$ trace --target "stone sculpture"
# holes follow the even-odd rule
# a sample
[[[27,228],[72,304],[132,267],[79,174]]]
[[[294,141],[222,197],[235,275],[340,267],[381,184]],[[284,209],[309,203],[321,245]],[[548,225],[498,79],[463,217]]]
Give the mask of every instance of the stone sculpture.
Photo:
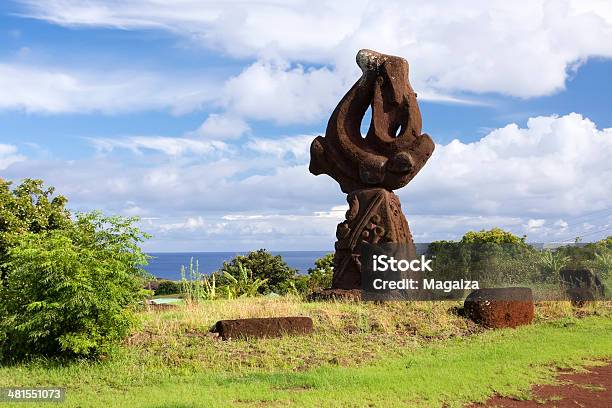
[[[342,191],[348,194],[349,209],[345,221],[338,225],[332,289],[360,289],[361,267],[359,256],[361,243],[404,243],[411,248],[411,255],[415,255],[414,245],[407,221],[402,212],[399,200],[392,190],[405,186],[422,168],[434,150],[434,143],[427,134],[422,134],[422,120],[415,93],[409,84],[408,75],[408,63],[405,59],[364,49],[358,52],[356,59],[363,74],[342,99],[330,117],[324,137],[318,136],[311,144],[310,172],[316,175],[327,174],[338,182]],[[371,106],[371,122],[365,138],[361,133],[361,121]]]

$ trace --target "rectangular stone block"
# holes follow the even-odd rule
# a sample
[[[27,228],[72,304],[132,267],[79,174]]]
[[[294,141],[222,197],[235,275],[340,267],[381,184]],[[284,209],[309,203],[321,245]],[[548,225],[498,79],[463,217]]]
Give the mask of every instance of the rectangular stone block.
[[[218,333],[220,337],[224,340],[243,338],[254,338],[277,337],[288,335],[307,334],[313,332],[313,323],[311,317],[273,317],[271,318],[252,318],[232,320],[222,320],[218,321],[212,331]]]

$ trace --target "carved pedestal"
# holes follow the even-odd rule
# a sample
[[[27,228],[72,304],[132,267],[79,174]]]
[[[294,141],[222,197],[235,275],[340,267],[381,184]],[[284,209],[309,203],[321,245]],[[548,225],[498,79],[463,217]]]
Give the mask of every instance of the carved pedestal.
[[[346,214],[346,220],[338,225],[336,235],[338,239],[335,244],[334,271],[332,289],[355,289],[361,287],[361,274],[360,245],[364,243],[376,244],[391,243],[399,243],[406,244],[409,249],[408,257],[413,257],[417,255],[407,221],[401,209],[399,197],[392,192],[382,188],[356,190],[347,196],[349,208]]]

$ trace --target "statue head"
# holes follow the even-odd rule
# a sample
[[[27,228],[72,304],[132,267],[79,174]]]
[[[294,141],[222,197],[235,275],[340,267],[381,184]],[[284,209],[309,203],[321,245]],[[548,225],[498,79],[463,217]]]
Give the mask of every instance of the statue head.
[[[359,51],[356,58],[358,66],[362,69],[362,76],[344,96],[330,117],[324,137],[318,136],[311,145],[311,155],[310,170],[314,175],[327,174],[338,182],[345,194],[359,189],[377,187],[392,190],[405,186],[420,170],[431,155],[434,149],[434,143],[428,135],[421,134],[422,120],[415,93],[410,85],[408,78],[409,68],[408,63],[404,58],[387,55],[364,49]],[[361,123],[369,106],[372,113],[369,129],[364,137],[361,133]]]

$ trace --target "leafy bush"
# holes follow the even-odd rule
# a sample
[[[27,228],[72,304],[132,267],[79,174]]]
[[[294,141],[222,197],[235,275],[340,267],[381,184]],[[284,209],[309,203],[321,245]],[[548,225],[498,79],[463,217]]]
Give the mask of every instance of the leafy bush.
[[[65,207],[67,199],[60,195],[53,197],[54,188],[44,188],[42,180],[25,179],[20,185],[11,190],[11,182],[0,179],[0,279],[6,275],[6,268],[2,266],[7,260],[8,250],[16,245],[20,235],[30,232],[37,233],[65,228],[71,224],[70,214]]]
[[[576,245],[567,245],[559,248],[555,251],[567,257],[568,257],[567,268],[572,269],[588,268],[592,269],[601,276],[605,276],[609,274],[612,263],[612,236],[593,243],[589,243]]]
[[[499,228],[493,228],[490,230],[482,230],[478,232],[472,231],[467,232],[462,238],[461,242],[464,244],[508,244],[520,246],[521,244],[525,244],[526,236],[520,237]]]
[[[166,295],[177,294],[181,293],[181,283],[169,280],[159,280],[157,283],[157,287],[154,291],[155,295]]]
[[[3,276],[0,282],[0,361],[14,361],[38,355],[51,356],[94,356],[107,351],[118,341],[127,335],[134,321],[134,311],[149,292],[142,288],[146,258],[137,245],[147,236],[134,227],[134,218],[105,217],[98,213],[80,214],[73,222],[64,208],[65,198],[49,199],[53,189],[44,190],[41,182],[27,181],[7,195],[7,182],[0,186],[1,201],[0,214]]]
[[[315,261],[315,268],[308,268],[308,287],[310,291],[312,291],[330,288],[332,283],[334,253],[329,253]]]
[[[223,285],[233,282],[228,277],[228,275],[238,280],[242,278],[242,273],[240,265],[249,272],[249,278],[253,283],[255,280],[266,281],[258,287],[258,293],[263,294],[267,294],[273,292],[279,294],[286,294],[290,286],[289,282],[293,279],[297,271],[286,264],[280,255],[274,256],[264,249],[250,252],[246,256],[242,255],[238,255],[229,262],[224,262],[219,272]]]
[[[453,279],[465,278],[479,281],[481,285],[497,285],[504,284],[508,285],[528,282],[533,280],[537,271],[536,262],[536,250],[525,242],[526,237],[519,237],[498,228],[494,228],[488,231],[475,232],[471,231],[465,234],[460,242],[448,241],[438,241],[430,244],[427,251],[428,256],[433,258],[432,266],[438,278]]]

